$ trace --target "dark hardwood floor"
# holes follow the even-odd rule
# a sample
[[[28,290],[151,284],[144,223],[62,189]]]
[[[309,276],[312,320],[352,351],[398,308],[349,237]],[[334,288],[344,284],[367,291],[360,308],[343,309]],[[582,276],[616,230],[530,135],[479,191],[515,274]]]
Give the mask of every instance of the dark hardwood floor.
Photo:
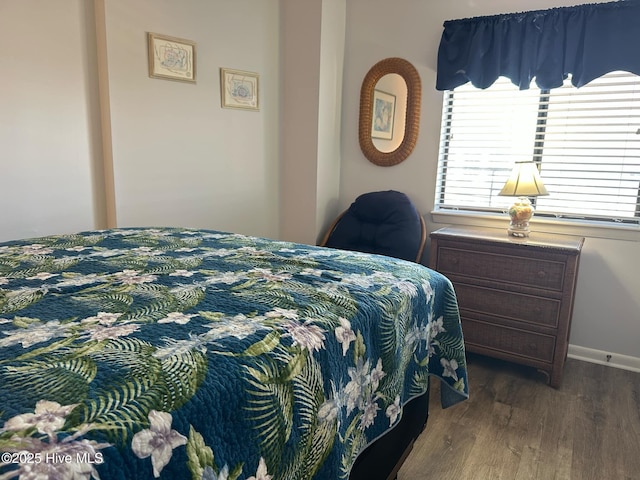
[[[470,399],[443,411],[440,404],[440,382],[433,378],[428,424],[398,475],[399,480],[640,480],[640,374],[572,359],[566,361],[562,386],[558,389],[549,387],[543,374],[527,367],[469,354],[468,359],[469,371]]]

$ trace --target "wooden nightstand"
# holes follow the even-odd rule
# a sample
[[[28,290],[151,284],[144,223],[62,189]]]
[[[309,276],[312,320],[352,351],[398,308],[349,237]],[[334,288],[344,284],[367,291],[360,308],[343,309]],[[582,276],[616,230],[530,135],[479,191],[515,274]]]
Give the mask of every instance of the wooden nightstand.
[[[551,387],[560,387],[567,351],[579,258],[584,239],[580,237],[567,237],[532,232],[529,238],[509,237],[505,229],[447,227],[431,233],[430,267],[446,275],[454,285],[459,304],[466,350],[535,367],[547,373]]]

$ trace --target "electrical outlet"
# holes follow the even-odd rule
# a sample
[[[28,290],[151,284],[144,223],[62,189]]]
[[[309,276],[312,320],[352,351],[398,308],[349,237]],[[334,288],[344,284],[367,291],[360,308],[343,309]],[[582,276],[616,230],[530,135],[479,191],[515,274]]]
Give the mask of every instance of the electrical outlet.
[[[612,355],[611,354],[607,354],[606,357],[606,361],[609,362],[611,361],[612,357]]]

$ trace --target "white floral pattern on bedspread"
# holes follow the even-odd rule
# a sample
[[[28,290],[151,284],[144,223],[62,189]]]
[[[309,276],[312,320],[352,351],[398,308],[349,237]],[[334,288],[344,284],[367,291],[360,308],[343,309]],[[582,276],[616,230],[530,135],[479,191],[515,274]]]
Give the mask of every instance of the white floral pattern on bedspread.
[[[0,252],[0,478],[107,479],[155,478],[224,480],[345,479],[360,451],[399,422],[404,404],[426,391],[429,374],[441,378],[443,408],[468,397],[464,346],[454,291],[447,278],[421,265],[390,258],[212,231],[171,228],[137,228],[97,231],[1,243]]]

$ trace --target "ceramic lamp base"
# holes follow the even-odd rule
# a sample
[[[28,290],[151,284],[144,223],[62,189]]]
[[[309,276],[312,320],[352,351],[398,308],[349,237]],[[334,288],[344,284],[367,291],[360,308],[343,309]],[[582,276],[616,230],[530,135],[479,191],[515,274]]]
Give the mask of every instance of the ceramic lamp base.
[[[529,222],[534,212],[534,210],[528,197],[519,197],[509,209],[510,223],[508,230],[508,234],[515,237],[528,237],[530,232],[529,227]]]

